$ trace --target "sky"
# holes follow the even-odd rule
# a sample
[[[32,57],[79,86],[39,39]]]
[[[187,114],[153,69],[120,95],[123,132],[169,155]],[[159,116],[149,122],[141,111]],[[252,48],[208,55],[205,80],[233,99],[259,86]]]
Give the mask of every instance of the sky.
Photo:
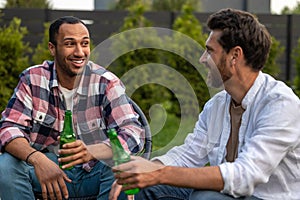
[[[50,2],[52,5],[53,9],[66,10],[93,10],[94,6],[94,0],[50,0]],[[284,6],[287,6],[291,8],[295,7],[295,6],[300,0],[271,0],[271,10],[274,14],[275,13],[279,14],[281,10],[282,10]],[[0,8],[3,7],[3,6],[6,1],[7,0],[0,0]]]

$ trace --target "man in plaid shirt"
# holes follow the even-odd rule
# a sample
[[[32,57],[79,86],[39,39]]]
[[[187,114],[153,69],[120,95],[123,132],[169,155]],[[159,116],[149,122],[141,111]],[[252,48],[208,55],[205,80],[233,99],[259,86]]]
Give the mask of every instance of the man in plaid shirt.
[[[100,199],[106,200],[114,179],[110,168],[101,161],[112,157],[112,152],[105,131],[109,128],[116,128],[123,147],[130,153],[137,153],[142,150],[144,143],[144,130],[139,122],[138,117],[131,106],[125,93],[125,88],[120,80],[115,75],[89,60],[90,52],[90,36],[86,25],[78,18],[67,16],[58,19],[51,24],[49,31],[49,49],[54,58],[54,62],[46,61],[42,64],[27,68],[20,76],[20,80],[6,108],[3,112],[0,124],[0,147],[2,154],[0,158],[0,196],[1,200],[24,199],[34,199],[34,192],[42,193],[43,199],[59,199],[73,197],[79,197],[95,195]],[[77,137],[75,142],[67,144],[58,150],[59,143],[58,138],[63,128],[65,110],[73,110],[73,127]],[[62,168],[75,167],[70,170],[63,170],[59,168],[58,162],[70,162]],[[59,159],[58,154],[67,154],[72,155]]]

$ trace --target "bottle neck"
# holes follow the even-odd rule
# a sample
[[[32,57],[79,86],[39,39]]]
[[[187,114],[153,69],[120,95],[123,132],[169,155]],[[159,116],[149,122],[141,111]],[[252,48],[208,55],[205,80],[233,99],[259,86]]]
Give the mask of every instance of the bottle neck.
[[[64,130],[72,130],[73,128],[72,118],[72,114],[70,110],[66,110],[65,114],[64,125]]]

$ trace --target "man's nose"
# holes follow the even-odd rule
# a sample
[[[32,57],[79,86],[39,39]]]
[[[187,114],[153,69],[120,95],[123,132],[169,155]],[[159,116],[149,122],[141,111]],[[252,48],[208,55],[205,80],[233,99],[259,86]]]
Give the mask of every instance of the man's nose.
[[[201,56],[199,59],[200,64],[201,63],[205,63],[207,59],[207,52],[205,51]]]
[[[83,47],[79,44],[75,46],[77,47],[76,48],[74,53],[75,55],[80,57],[84,56],[84,54]]]

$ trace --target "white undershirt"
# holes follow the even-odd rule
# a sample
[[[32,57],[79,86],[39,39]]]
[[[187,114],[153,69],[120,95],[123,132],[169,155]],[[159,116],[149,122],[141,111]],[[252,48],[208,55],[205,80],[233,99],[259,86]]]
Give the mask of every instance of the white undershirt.
[[[60,84],[59,87],[59,88],[62,93],[66,104],[67,110],[72,110],[73,108],[73,96],[75,92],[75,89],[70,90],[61,86]]]

